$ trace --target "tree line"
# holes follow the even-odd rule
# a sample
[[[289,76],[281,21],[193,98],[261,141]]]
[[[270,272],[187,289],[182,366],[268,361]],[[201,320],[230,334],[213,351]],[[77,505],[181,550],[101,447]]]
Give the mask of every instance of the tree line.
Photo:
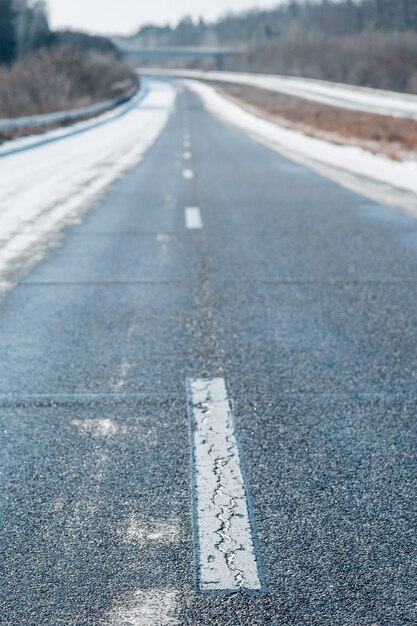
[[[42,0],[0,0],[0,118],[26,116],[84,106],[95,102],[129,95],[138,84],[137,75],[129,65],[122,60],[119,50],[109,39],[71,31],[51,31],[48,24],[46,6]],[[0,143],[5,137],[0,136]]]
[[[412,0],[330,0],[293,0],[269,10],[253,10],[238,14],[230,13],[214,23],[207,23],[202,19],[194,21],[188,16],[182,19],[176,27],[145,25],[131,38],[135,43],[146,47],[195,45],[208,43],[220,45],[249,45],[258,44],[283,35],[306,32],[329,35],[335,35],[378,32],[392,32],[417,31],[417,0]]]
[[[417,93],[417,0],[291,0],[270,10],[254,10],[239,14],[229,14],[214,23],[206,23],[202,20],[194,21],[190,17],[185,18],[175,27],[166,26],[158,27],[150,25],[143,27],[124,44],[141,47],[187,46],[237,46],[245,50],[242,54],[225,61],[223,69],[294,75]],[[183,63],[189,66],[210,68],[209,63],[195,60],[186,63],[178,59],[175,64]]]
[[[81,51],[94,51],[119,57],[119,52],[115,45],[106,37],[94,36],[72,31],[62,31],[54,32],[49,28],[46,3],[42,0],[0,0],[0,64],[11,65],[15,60],[40,48],[62,45],[69,46]]]
[[[330,0],[294,0],[271,10],[253,11],[240,15],[230,15],[219,21],[215,28],[218,40],[230,43],[239,42],[260,43],[275,37],[292,33],[314,33],[326,35],[336,35],[378,32],[394,32],[417,31],[417,0],[342,0],[338,2]]]
[[[31,2],[28,0],[0,0],[0,62],[6,64],[10,64],[19,56],[24,54],[34,49],[48,44],[51,39],[51,34],[48,23],[45,3],[41,0],[36,0]]]

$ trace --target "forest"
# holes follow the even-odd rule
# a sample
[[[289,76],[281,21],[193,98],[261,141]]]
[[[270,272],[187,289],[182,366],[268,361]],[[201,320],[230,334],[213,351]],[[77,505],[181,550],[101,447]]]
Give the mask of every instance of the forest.
[[[0,62],[4,64],[10,64],[18,57],[34,49],[51,43],[52,34],[49,28],[46,11],[46,6],[44,2],[40,0],[31,3],[26,0],[0,0]]]
[[[42,0],[0,0],[0,64],[9,65],[21,57],[26,56],[40,48],[49,48],[59,45],[63,45],[75,48],[80,51],[91,50],[120,57],[119,52],[115,45],[106,37],[95,36],[73,31],[53,31],[49,28],[47,9],[47,4]]]
[[[48,25],[47,5],[39,0],[0,0],[0,118],[26,116],[84,106],[99,101],[121,97],[132,92],[138,82],[135,72],[121,57],[118,49],[108,38],[69,31],[52,31]]]
[[[136,43],[145,47],[156,46],[189,46],[209,44],[225,46],[259,44],[280,36],[295,33],[313,33],[325,35],[340,35],[379,32],[392,32],[417,31],[417,4],[416,0],[329,0],[291,0],[272,9],[266,10],[257,9],[242,13],[229,13],[215,23],[207,23],[202,19],[195,22],[188,16],[184,17],[176,27],[147,25],[141,28],[133,38]]]
[[[142,47],[179,46],[229,46],[243,48],[242,54],[227,61],[223,69],[296,75],[415,93],[417,92],[417,0],[293,0],[269,10],[254,10],[239,14],[228,14],[215,23],[207,23],[202,20],[194,21],[187,16],[175,27],[150,25],[143,27],[126,43]],[[192,62],[193,67],[202,63]]]

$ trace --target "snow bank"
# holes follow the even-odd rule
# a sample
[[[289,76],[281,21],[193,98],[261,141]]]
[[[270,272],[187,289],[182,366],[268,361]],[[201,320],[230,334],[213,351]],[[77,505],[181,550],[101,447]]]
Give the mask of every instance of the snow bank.
[[[82,214],[121,173],[138,162],[163,130],[175,101],[175,91],[173,87],[165,83],[155,81],[150,83],[148,92],[140,105],[102,125],[96,126],[81,134],[72,135],[45,145],[0,158],[0,288],[6,289],[14,272],[39,260],[54,241],[58,232],[68,224],[77,222]],[[54,138],[57,131],[51,131]],[[41,136],[47,139],[48,134]]]
[[[143,74],[163,75],[199,79],[206,81],[226,82],[256,87],[280,93],[299,97],[309,100],[337,107],[370,113],[417,120],[417,95],[400,93],[314,79],[274,75],[233,72],[206,72],[199,70],[155,70],[143,69]]]
[[[347,182],[343,174],[347,174],[354,178],[363,193],[370,191],[369,184],[379,183],[378,200],[384,199],[381,194],[391,199],[397,192],[399,204],[402,204],[400,196],[406,194],[408,206],[411,197],[415,209],[417,209],[417,164],[413,162],[397,162],[383,156],[374,154],[356,147],[336,145],[320,139],[309,137],[299,132],[286,129],[245,110],[221,95],[210,86],[193,80],[188,80],[184,83],[199,95],[208,109],[223,120],[236,126],[250,135],[255,139],[273,148],[294,160],[307,164],[341,182]],[[374,186],[371,191],[376,193]]]

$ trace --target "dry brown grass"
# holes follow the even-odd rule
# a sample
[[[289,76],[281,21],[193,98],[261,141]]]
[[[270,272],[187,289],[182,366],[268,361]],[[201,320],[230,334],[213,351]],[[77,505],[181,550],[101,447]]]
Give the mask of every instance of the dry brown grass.
[[[257,88],[226,83],[217,83],[217,88],[256,113],[264,115],[283,126],[299,131],[311,136],[325,139],[338,144],[359,146],[376,153],[381,153],[395,160],[417,155],[417,121],[359,112],[330,106]]]

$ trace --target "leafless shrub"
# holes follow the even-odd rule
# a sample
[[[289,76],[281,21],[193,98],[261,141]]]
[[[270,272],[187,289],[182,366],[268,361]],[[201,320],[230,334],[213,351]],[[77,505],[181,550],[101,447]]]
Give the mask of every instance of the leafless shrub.
[[[301,76],[413,93],[417,93],[417,33],[413,32],[394,33],[382,32],[369,32],[338,35],[318,33],[304,33],[297,32],[275,38],[250,49],[248,53],[228,62],[228,69]]]
[[[87,105],[104,100],[125,95],[137,84],[136,75],[128,65],[111,54],[105,54],[94,51],[83,52],[70,47],[59,46],[51,49],[43,49],[20,59],[10,68],[0,67],[0,117],[15,117],[59,111]]]

